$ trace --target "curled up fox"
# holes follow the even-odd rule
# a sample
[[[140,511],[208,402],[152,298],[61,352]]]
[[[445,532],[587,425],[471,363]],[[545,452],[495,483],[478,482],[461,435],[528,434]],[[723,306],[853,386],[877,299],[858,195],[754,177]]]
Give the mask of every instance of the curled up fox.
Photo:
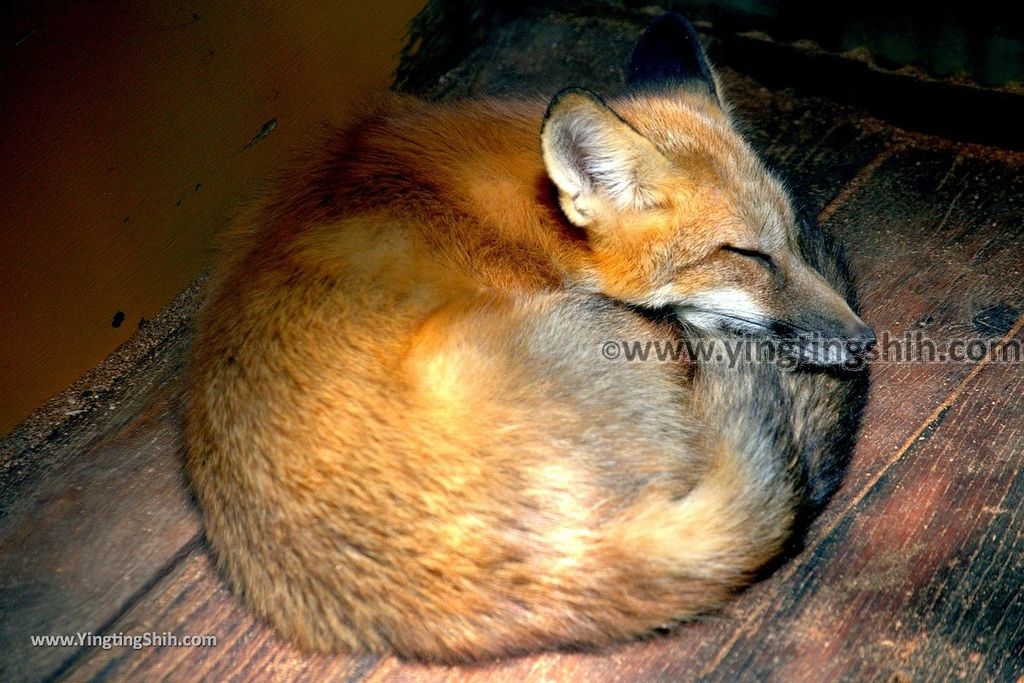
[[[802,365],[790,373],[768,363],[624,362],[601,355],[607,340],[682,341],[747,335],[782,339],[808,333],[865,346],[874,335],[851,308],[852,288],[841,259],[815,226],[797,220],[787,193],[737,133],[692,26],[677,15],[665,15],[642,35],[631,58],[628,94],[606,102],[587,90],[567,88],[550,100],[474,100],[445,105],[389,94],[327,140],[317,155],[238,221],[202,312],[190,372],[186,467],[219,568],[243,601],[297,645],[320,651],[394,651],[401,656],[441,662],[476,660],[554,648],[594,647],[631,638],[714,609],[781,555],[805,518],[836,488],[851,442],[865,379],[838,369],[847,353],[824,353],[812,339],[798,347]]]

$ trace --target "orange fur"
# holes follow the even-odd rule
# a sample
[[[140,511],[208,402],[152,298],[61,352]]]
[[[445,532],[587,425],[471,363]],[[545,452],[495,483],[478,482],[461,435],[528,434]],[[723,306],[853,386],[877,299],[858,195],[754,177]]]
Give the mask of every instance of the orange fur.
[[[639,364],[603,362],[599,347],[604,340],[679,340],[676,324],[640,314],[632,306],[683,306],[694,297],[726,287],[742,290],[767,316],[807,308],[849,327],[858,322],[841,297],[800,257],[789,200],[733,129],[726,113],[702,94],[623,98],[608,110],[586,110],[620,146],[656,150],[665,160],[644,169],[634,205],[623,208],[612,194],[569,197],[550,181],[554,160],[545,161],[539,131],[547,102],[486,100],[437,105],[390,94],[329,140],[315,159],[286,178],[276,194],[239,219],[202,316],[191,369],[187,469],[205,518],[208,540],[231,584],[251,607],[297,643],[316,650],[393,649],[402,655],[440,661],[459,661],[569,645],[598,645],[629,637],[716,606],[780,551],[802,497],[788,446],[749,433],[720,425],[736,395],[749,402],[752,389],[737,378],[704,385],[685,361]],[[778,261],[772,273],[721,246],[763,250]],[[547,125],[579,112],[553,108]]]

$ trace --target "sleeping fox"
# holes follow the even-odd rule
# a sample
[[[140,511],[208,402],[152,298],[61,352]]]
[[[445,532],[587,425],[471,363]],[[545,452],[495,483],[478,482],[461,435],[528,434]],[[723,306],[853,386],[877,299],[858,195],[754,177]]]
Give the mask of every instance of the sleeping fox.
[[[864,382],[837,369],[848,353],[824,352],[813,336],[866,347],[874,337],[849,304],[853,294],[841,260],[814,227],[799,221],[783,188],[736,132],[693,27],[676,14],[655,21],[638,42],[629,69],[630,93],[608,102],[579,87],[561,91],[550,101],[481,100],[442,105],[390,94],[328,140],[315,160],[291,174],[276,193],[241,217],[200,317],[190,372],[186,465],[213,552],[231,585],[251,608],[299,646],[320,651],[385,650],[428,661],[460,662],[563,647],[592,647],[638,636],[718,606],[780,554],[807,512],[824,501],[839,482]],[[600,349],[607,340],[685,341],[738,334],[797,339],[802,368],[785,374],[772,364],[702,365],[684,356],[660,364],[606,360]]]

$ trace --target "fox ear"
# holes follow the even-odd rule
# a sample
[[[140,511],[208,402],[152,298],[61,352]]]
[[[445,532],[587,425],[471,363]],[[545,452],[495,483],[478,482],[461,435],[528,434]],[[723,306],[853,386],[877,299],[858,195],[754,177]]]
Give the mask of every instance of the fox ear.
[[[715,77],[711,69],[697,33],[688,20],[676,13],[667,13],[655,20],[639,38],[628,67],[627,84],[634,90],[663,90],[681,87],[705,92],[718,101],[718,92]]]
[[[580,226],[588,225],[603,212],[649,209],[660,202],[662,181],[669,172],[670,164],[653,143],[638,133],[614,112],[594,93],[580,88],[568,88],[556,94],[548,108],[541,134],[543,155],[548,175],[560,191],[561,205],[569,220]]]

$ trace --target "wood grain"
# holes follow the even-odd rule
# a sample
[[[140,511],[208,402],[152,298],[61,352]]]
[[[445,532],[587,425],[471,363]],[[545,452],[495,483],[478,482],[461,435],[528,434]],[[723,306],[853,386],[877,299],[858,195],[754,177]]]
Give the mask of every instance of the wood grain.
[[[209,556],[197,543],[192,545],[177,567],[148,594],[145,600],[128,611],[106,629],[108,633],[170,632],[178,635],[211,635],[217,638],[216,646],[208,648],[165,648],[93,650],[68,667],[68,680],[119,680],[158,679],[240,681],[257,679],[282,680],[343,680],[358,679],[377,662],[373,656],[335,657],[302,653],[278,638],[270,628],[254,619],[232,596],[210,563]]]
[[[932,432],[916,441],[865,493],[835,527],[813,545],[775,593],[777,598],[708,673],[711,680],[733,680],[739,675],[758,680],[878,680],[894,677],[909,680],[1017,680],[1024,675],[1024,597],[1024,472],[1021,467],[1024,438],[1024,375],[1018,367],[991,362],[979,372]],[[1013,339],[1024,344],[1019,323]]]
[[[871,174],[827,223],[844,240],[858,275],[865,318],[879,331],[898,339],[919,332],[942,348],[955,340],[1000,339],[1024,312],[1024,290],[1020,285],[1024,268],[1024,227],[1019,218],[1024,207],[1024,155],[989,159],[972,150],[930,148],[924,145],[897,151]],[[899,447],[972,370],[971,363],[901,363],[881,361],[872,365],[872,390],[854,467],[847,480],[846,493],[855,492],[880,471]],[[841,511],[845,492],[832,508]]]
[[[78,648],[32,648],[30,635],[61,635],[100,630],[148,589],[157,578],[174,566],[182,547],[200,536],[199,520],[183,480],[180,462],[183,348],[179,347],[172,361],[162,368],[149,368],[159,380],[153,385],[150,400],[121,428],[100,438],[98,443],[7,489],[5,496],[13,499],[0,521],[0,601],[3,607],[0,622],[0,679],[7,681],[35,680],[57,670]]]

